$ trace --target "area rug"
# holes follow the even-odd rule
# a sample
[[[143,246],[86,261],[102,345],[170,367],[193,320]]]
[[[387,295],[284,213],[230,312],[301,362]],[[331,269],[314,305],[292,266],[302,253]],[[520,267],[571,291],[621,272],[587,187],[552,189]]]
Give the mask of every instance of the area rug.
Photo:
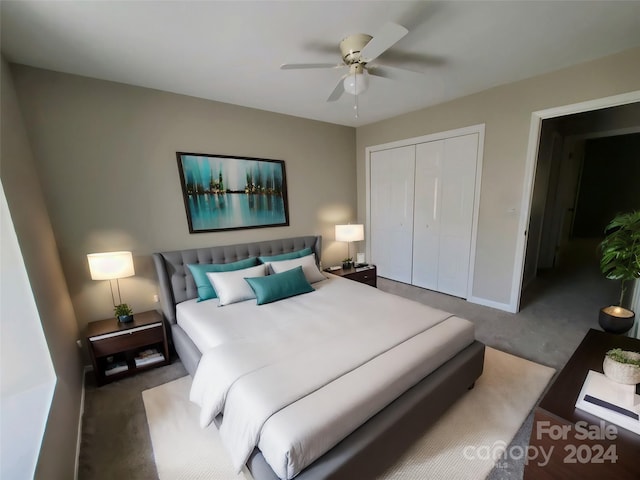
[[[455,403],[448,410],[411,449],[379,478],[383,480],[444,479],[471,480],[484,479],[509,444],[554,374],[554,369],[487,347],[483,375],[476,381],[476,386]],[[191,378],[187,376],[142,392],[159,480],[194,480],[198,479],[217,480],[250,479],[248,471],[239,474],[234,473],[214,426],[202,430],[198,424],[199,408],[188,400]]]

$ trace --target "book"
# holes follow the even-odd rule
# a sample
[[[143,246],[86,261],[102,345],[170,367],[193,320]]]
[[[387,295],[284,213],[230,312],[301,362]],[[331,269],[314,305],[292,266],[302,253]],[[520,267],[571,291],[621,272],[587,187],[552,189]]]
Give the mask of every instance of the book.
[[[158,355],[148,356],[144,358],[137,358],[136,356],[135,361],[136,367],[139,367],[159,362],[164,361],[165,357],[161,354],[156,354]]]
[[[359,272],[368,270],[373,269],[373,266],[368,265],[364,265],[362,266],[356,266],[355,268],[356,272]]]
[[[125,361],[121,361],[119,362],[109,363],[105,368],[104,375],[108,376],[128,370],[128,366],[126,362]]]
[[[164,355],[155,348],[151,348],[139,352],[134,359],[136,367],[138,367],[163,361],[165,359]]]
[[[146,365],[151,365],[152,363],[156,363],[164,361],[164,355],[159,355],[161,356],[150,358],[140,359],[136,358],[136,367],[143,367]]]
[[[159,355],[160,354],[157,349],[153,348],[151,348],[139,352],[136,356],[136,358],[144,358],[155,355]]]
[[[640,435],[640,395],[635,394],[635,385],[624,385],[613,381],[601,373],[590,370],[588,373],[575,405],[579,409],[592,414]]]

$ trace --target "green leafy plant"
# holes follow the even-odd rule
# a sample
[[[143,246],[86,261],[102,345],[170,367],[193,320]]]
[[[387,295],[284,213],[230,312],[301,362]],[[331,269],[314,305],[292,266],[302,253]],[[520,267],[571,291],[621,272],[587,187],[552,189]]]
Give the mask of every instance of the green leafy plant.
[[[636,352],[630,352],[624,351],[619,348],[614,349],[610,350],[606,353],[606,356],[615,361],[619,363],[632,365],[640,368],[640,359],[633,358],[630,354]]]
[[[131,308],[125,303],[124,303],[114,307],[114,312],[116,317],[131,315],[133,313]]]
[[[352,261],[352,257],[347,257],[349,258],[345,258],[341,261],[344,263],[351,263]]]
[[[618,306],[622,304],[626,290],[626,282],[640,278],[640,210],[626,213],[619,214],[605,227],[605,238],[600,244],[601,255],[600,266],[602,273],[609,279],[621,281],[621,289]]]

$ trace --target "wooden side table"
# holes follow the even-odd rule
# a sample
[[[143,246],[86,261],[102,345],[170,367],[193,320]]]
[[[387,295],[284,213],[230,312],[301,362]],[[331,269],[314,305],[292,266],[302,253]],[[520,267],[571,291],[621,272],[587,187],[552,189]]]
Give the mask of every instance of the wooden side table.
[[[375,287],[377,287],[377,269],[375,265],[369,265],[365,267],[361,267],[335,270],[325,269],[326,272]]]
[[[640,351],[640,340],[619,335],[615,335],[591,329],[551,386],[535,410],[533,428],[531,433],[529,449],[530,457],[537,453],[537,458],[526,461],[524,475],[524,480],[545,479],[578,479],[582,480],[611,478],[632,480],[640,478],[640,435],[576,408],[575,404],[589,369],[602,373],[603,358],[608,350],[619,347],[625,350]],[[543,451],[550,454],[546,460],[540,455]]]
[[[87,325],[87,341],[97,383],[101,385],[139,372],[147,369],[169,364],[169,357],[167,337],[162,315],[155,311],[148,311],[134,314],[134,321],[127,323],[120,323],[117,319],[112,318],[91,322]]]

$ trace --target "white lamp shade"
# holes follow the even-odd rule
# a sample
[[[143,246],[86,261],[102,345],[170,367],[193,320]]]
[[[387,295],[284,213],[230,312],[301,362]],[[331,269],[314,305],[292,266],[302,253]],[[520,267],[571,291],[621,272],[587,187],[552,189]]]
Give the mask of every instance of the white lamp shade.
[[[134,267],[132,257],[132,253],[128,251],[121,251],[117,252],[93,253],[87,255],[92,280],[109,280],[129,277],[135,275]]]
[[[350,224],[346,225],[335,225],[335,237],[336,241],[342,241],[347,242],[360,241],[364,240],[364,226],[361,224]]]
[[[343,84],[345,92],[354,95],[358,95],[364,93],[368,88],[369,82],[369,78],[368,74],[366,70],[361,73],[356,73],[347,75],[344,79]]]

